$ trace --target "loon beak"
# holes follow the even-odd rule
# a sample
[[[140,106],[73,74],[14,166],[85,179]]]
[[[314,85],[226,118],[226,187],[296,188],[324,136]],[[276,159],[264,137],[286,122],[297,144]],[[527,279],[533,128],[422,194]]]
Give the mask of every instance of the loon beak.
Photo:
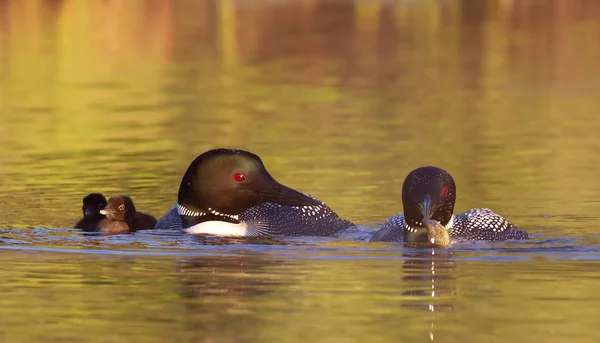
[[[307,206],[320,205],[321,202],[307,195],[275,182],[273,183],[269,182],[254,189],[257,194],[261,196],[264,202],[274,203],[286,206]]]
[[[99,211],[100,213],[101,214],[106,216],[109,212],[107,209],[108,208],[105,208]]]
[[[94,209],[86,208],[85,208],[84,212],[84,216],[93,216],[94,214]]]
[[[430,219],[430,215],[431,197],[428,195],[426,195],[424,200],[422,208],[424,220],[426,220]]]

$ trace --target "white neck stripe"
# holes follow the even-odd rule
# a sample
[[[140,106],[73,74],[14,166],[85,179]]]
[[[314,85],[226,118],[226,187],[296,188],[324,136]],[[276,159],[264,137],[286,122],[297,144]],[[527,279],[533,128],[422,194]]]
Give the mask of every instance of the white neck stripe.
[[[188,209],[182,205],[178,204],[177,203],[177,207],[178,213],[179,215],[195,217],[198,217],[207,215],[207,213],[205,212],[197,211],[193,211]],[[222,213],[219,212],[210,208],[208,208],[208,212],[217,216],[225,217],[230,218],[234,220],[239,221],[239,215],[234,215]]]

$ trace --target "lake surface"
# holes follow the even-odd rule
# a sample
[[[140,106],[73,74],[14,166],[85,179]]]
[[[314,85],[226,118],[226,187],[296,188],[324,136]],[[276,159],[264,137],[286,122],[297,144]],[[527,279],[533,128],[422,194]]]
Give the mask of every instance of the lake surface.
[[[1,341],[12,342],[495,342],[598,342],[600,270],[599,198],[600,128],[600,2],[580,0],[399,1],[285,0],[241,1],[0,0],[0,296]],[[454,245],[448,249],[416,249],[400,245],[322,238],[217,239],[157,231],[111,236],[85,235],[71,228],[81,215],[81,198],[91,192],[131,195],[138,209],[160,217],[176,200],[180,179],[193,157],[215,147],[239,147],[259,154],[276,180],[326,201],[338,214],[360,224],[364,234],[377,229],[386,218],[402,210],[401,189],[405,175],[418,166],[435,165],[450,171],[458,185],[457,213],[475,207],[490,207],[533,235],[530,241]]]

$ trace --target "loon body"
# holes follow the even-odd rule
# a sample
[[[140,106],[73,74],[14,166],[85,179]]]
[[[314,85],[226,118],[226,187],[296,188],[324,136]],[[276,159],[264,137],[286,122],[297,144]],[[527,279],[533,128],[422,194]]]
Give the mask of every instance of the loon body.
[[[159,219],[156,225],[156,229],[165,230],[182,230],[182,223],[181,218],[178,212],[178,207],[176,203],[166,212],[164,216]]]
[[[183,229],[190,234],[206,234],[226,236],[253,236],[274,235],[297,236],[327,236],[352,226],[351,222],[342,219],[324,203],[309,195],[296,191],[277,182],[268,172],[258,156],[247,151],[228,149],[214,149],[206,152],[197,157],[190,165],[183,178],[179,190],[178,201],[157,224],[158,229]]]
[[[528,233],[518,229],[507,219],[486,208],[475,208],[460,214],[453,213],[456,196],[456,187],[453,179],[449,173],[437,167],[421,167],[410,172],[404,182],[402,192],[404,212],[394,215],[385,222],[381,229],[374,234],[370,241],[405,242],[429,242],[433,235],[444,240],[444,235],[438,230],[434,233],[440,225],[445,228],[451,241],[460,240],[478,240],[495,241],[513,239],[529,239]]]
[[[524,231],[518,229],[509,221],[503,217],[486,208],[476,208],[467,211],[461,214],[454,214],[451,222],[444,227],[453,240],[480,240],[495,241],[513,239],[528,239],[528,234]],[[423,231],[420,227],[412,227],[407,224],[404,218],[404,213],[399,213],[389,218],[380,229],[372,236],[371,241],[397,242],[423,242],[428,241],[428,237],[427,232]]]

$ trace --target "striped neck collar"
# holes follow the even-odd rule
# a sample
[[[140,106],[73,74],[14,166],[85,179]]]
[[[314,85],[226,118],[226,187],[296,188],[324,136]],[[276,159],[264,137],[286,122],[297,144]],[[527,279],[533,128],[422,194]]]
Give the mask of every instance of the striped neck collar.
[[[200,217],[205,216],[210,214],[214,215],[218,217],[224,217],[237,221],[239,221],[239,215],[233,215],[229,214],[221,213],[212,209],[209,207],[207,212],[201,211],[193,211],[178,203],[177,205],[177,209],[179,216]]]

